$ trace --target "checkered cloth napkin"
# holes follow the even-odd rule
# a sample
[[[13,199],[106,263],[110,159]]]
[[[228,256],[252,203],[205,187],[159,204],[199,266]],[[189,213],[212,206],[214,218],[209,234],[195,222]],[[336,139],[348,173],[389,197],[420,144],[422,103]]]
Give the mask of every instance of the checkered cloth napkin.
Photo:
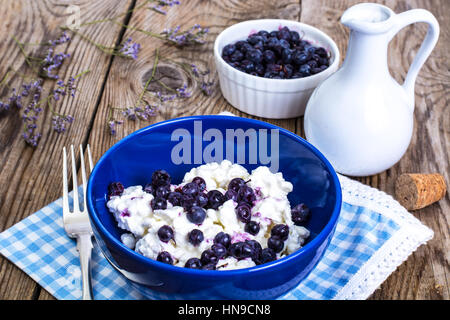
[[[294,289],[278,299],[365,299],[419,246],[433,237],[433,232],[402,207],[390,196],[378,190],[339,175],[343,193],[343,205],[334,236],[322,259],[309,275]],[[62,199],[58,199],[0,234],[0,252],[58,299],[81,299],[81,273],[75,241],[67,236],[62,226]],[[98,299],[139,299],[143,298],[116,270],[112,268],[94,244],[92,268],[94,297]],[[159,299],[175,298],[160,294]]]

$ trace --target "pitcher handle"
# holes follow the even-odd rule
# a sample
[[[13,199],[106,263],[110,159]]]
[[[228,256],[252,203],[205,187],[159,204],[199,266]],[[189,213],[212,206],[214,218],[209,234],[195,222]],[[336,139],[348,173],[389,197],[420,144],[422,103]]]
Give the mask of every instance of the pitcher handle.
[[[409,25],[414,23],[423,22],[427,23],[429,25],[427,33],[424,40],[411,65],[407,73],[403,86],[409,97],[412,101],[412,108],[414,108],[414,87],[416,78],[421,68],[432,51],[436,44],[439,36],[439,24],[433,14],[426,10],[422,9],[414,9],[395,15],[395,24],[391,31],[389,40],[391,40],[400,30]]]

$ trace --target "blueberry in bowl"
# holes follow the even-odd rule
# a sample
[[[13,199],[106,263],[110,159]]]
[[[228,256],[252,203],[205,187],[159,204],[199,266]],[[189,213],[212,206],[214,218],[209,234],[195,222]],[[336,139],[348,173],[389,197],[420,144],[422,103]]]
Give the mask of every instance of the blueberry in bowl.
[[[319,151],[303,139],[284,129],[261,121],[231,116],[193,116],[165,121],[139,130],[116,143],[100,158],[90,176],[87,191],[87,206],[96,241],[106,259],[130,285],[137,289],[146,297],[156,299],[273,299],[289,291],[307,276],[323,255],[333,235],[341,205],[341,194],[339,181],[332,167]],[[255,159],[250,160],[251,141],[246,139],[241,143],[233,143],[227,147],[236,155],[227,165],[235,169],[227,171],[211,170],[217,176],[213,180],[223,184],[211,187],[211,180],[196,168],[214,164],[206,159],[208,140],[197,129],[200,122],[203,132],[213,132],[224,137],[229,131],[249,130],[268,135],[270,143],[278,146],[271,155],[269,164],[263,151],[269,147],[258,146]],[[276,215],[265,221],[272,209],[259,207],[264,201],[260,202],[267,194],[264,189],[277,184],[281,175],[286,182],[285,186],[293,192],[278,195],[280,203],[289,203],[288,219],[281,219]],[[159,221],[145,220],[145,212],[117,205],[115,213],[124,217],[118,217],[111,213],[111,204],[127,195],[134,185],[147,209],[159,214]],[[200,143],[204,156],[181,161],[175,157],[180,141],[173,138],[175,133],[182,131],[190,134],[185,137],[191,146]],[[229,207],[227,220],[242,229],[242,234],[235,234],[222,226],[230,222],[214,220],[214,214],[225,207]],[[220,180],[221,172],[236,172],[237,164],[250,173],[261,167],[268,167],[264,174],[252,176],[252,182],[246,174],[229,175],[227,179]],[[135,233],[147,238],[139,245],[129,237],[127,227]],[[302,242],[299,237],[292,237],[293,231],[309,230],[309,236]],[[130,220],[137,211],[144,216],[139,225]],[[274,178],[277,182],[264,186],[265,176]],[[170,193],[155,191],[169,185]],[[226,151],[228,139],[219,140]],[[176,250],[181,248],[188,248],[186,256]],[[294,239],[292,251],[286,251],[286,247]],[[207,201],[198,199],[198,195],[206,195]],[[238,262],[249,264],[235,269]],[[129,194],[128,200],[132,203],[134,195]],[[278,200],[272,199],[272,205],[276,206]],[[246,154],[242,160],[237,154]]]
[[[340,55],[337,45],[330,37],[320,30],[309,25],[294,21],[278,19],[262,19],[245,21],[231,26],[221,32],[215,40],[214,49],[215,62],[219,77],[220,88],[225,99],[236,108],[249,114],[266,118],[280,119],[297,117],[303,115],[309,98],[314,90],[320,83],[337,70],[339,63]]]
[[[309,41],[302,39],[302,36],[296,31],[285,26],[277,30],[270,32],[263,30],[250,34],[246,40],[241,40],[224,46],[222,50],[222,57],[228,64],[237,69],[251,75],[274,79],[288,79],[301,78],[322,72],[329,67],[330,61],[329,53],[324,47],[316,46]]]

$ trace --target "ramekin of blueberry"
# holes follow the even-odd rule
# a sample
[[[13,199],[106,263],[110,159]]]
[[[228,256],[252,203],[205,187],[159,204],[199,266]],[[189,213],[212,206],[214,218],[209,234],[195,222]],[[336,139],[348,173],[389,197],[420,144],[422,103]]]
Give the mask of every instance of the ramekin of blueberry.
[[[340,55],[337,46],[330,37],[318,29],[296,21],[272,19],[264,19],[241,22],[222,31],[216,39],[214,47],[215,64],[218,71],[221,90],[228,102],[241,111],[266,118],[291,118],[303,115],[308,99],[317,85],[338,69]]]

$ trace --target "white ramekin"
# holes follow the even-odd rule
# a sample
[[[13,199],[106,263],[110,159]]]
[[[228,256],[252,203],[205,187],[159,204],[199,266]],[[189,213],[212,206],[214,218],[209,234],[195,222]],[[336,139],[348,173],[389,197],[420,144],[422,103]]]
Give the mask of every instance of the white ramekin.
[[[316,28],[296,21],[277,19],[262,19],[258,20],[251,20],[235,24],[222,31],[215,40],[214,47],[214,53],[216,68],[218,72],[221,91],[226,100],[236,108],[246,113],[260,117],[277,119],[292,118],[303,115],[308,100],[316,86],[337,70],[340,57],[337,45],[328,35]],[[303,78],[291,79],[270,79],[247,74],[234,68],[224,61],[221,55],[222,50],[225,45],[241,40],[245,40],[250,34],[263,30],[270,32],[285,26],[300,33],[301,37],[315,45],[324,47],[330,54],[331,58],[329,67],[320,73]]]

